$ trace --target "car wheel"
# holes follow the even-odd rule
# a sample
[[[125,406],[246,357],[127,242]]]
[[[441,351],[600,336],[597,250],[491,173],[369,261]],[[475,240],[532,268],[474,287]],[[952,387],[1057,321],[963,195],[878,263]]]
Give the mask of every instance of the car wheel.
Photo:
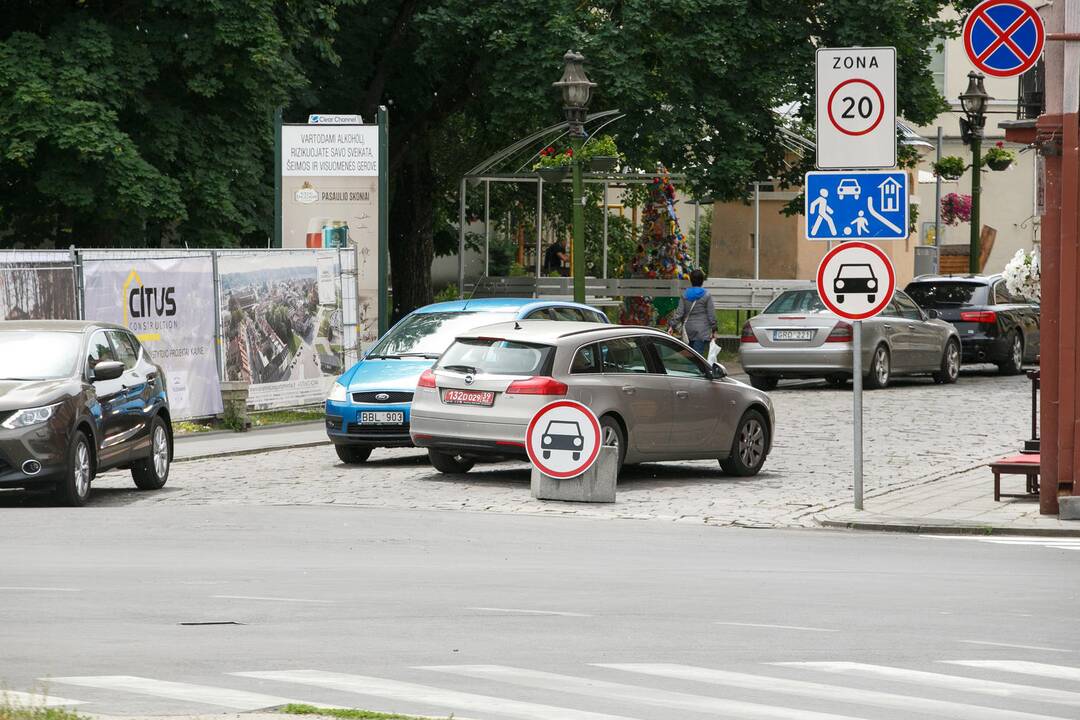
[[[544,460],[550,459],[551,455],[550,451],[546,450],[542,452],[543,458]]]
[[[90,486],[94,473],[94,466],[89,442],[86,435],[81,431],[76,431],[69,446],[67,461],[63,477],[56,483],[55,496],[58,503],[69,506],[80,507],[86,504],[90,491]]]
[[[446,453],[433,449],[429,449],[428,452],[430,461],[433,467],[440,472],[448,474],[463,474],[469,472],[475,463],[473,459],[460,455],[454,455]]]
[[[891,376],[891,365],[889,352],[886,346],[879,344],[874,353],[871,362],[866,384],[867,389],[882,389],[888,386]]]
[[[719,461],[722,469],[727,475],[744,476],[756,475],[760,470],[766,458],[769,436],[768,424],[763,415],[757,410],[748,410],[741,418],[735,432],[730,456]]]
[[[601,432],[601,446],[614,447],[618,450],[617,468],[616,475],[620,472],[623,466],[626,453],[626,444],[627,440],[620,424],[614,417],[609,415],[600,418]]]
[[[337,455],[341,461],[346,464],[361,464],[366,462],[369,458],[372,451],[371,447],[340,445],[335,445],[334,447]]]
[[[999,373],[1007,375],[1013,375],[1018,374],[1022,371],[1023,357],[1023,342],[1019,331],[1015,331],[1010,335],[1009,348],[1009,352],[1004,362],[999,364]]]
[[[779,377],[751,374],[749,377],[751,386],[762,391],[770,391],[775,389],[778,385]]]
[[[166,484],[169,474],[172,456],[167,429],[164,421],[159,416],[152,419],[150,431],[151,447],[151,453],[149,457],[137,461],[132,464],[131,470],[135,486],[141,490],[158,490]]]
[[[580,453],[578,452],[573,452],[572,455],[572,460],[577,462],[580,458]]]
[[[947,343],[944,351],[940,370],[933,374],[934,381],[939,384],[951,384],[957,381],[961,360],[961,355],[959,343],[954,339],[950,339]]]
[[[849,379],[846,375],[833,375],[827,377],[826,381],[831,387],[838,388],[844,388]]]
[[[838,303],[843,303],[844,301],[845,296],[842,294],[836,295],[836,299]]]
[[[875,302],[876,296],[875,294],[868,294],[867,296],[867,300],[870,304],[871,303]]]

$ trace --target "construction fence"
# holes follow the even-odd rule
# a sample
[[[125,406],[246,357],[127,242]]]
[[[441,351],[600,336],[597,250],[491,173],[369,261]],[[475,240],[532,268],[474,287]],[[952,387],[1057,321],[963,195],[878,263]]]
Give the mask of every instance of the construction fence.
[[[378,299],[357,290],[357,254],[352,247],[329,250],[138,250],[0,251],[0,320],[37,319],[81,319],[115,323],[130,328],[166,373],[171,408],[176,419],[207,417],[222,412],[220,384],[223,380],[249,383],[249,406],[258,410],[321,403],[334,379],[359,359],[360,348],[377,340]]]

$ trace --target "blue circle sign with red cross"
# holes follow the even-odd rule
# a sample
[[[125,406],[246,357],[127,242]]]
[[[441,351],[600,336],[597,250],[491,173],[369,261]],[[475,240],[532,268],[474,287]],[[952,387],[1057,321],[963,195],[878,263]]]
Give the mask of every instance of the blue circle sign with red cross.
[[[966,51],[973,64],[984,73],[999,77],[1009,77],[1021,74],[1034,66],[1042,52],[1045,39],[1045,31],[1041,17],[1032,7],[1022,0],[984,0],[970,13],[965,22],[963,34]]]

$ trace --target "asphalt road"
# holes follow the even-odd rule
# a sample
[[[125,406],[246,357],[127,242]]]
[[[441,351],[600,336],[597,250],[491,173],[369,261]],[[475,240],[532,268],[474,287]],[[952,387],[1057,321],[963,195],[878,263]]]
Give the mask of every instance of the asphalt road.
[[[741,530],[666,523],[332,507],[170,506],[68,508],[3,508],[0,533],[0,687],[19,692],[43,689],[59,703],[77,699],[80,712],[153,715],[251,710],[289,700],[456,717],[592,720],[698,718],[969,718],[973,720],[1080,716],[1080,624],[1074,620],[1080,588],[1080,546],[1066,541],[1011,541],[811,531]],[[181,625],[188,622],[237,622],[231,625]]]

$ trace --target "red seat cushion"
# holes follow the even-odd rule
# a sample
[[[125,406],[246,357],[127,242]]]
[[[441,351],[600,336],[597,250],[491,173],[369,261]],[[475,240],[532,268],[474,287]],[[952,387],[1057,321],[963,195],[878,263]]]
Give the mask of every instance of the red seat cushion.
[[[1040,463],[1040,454],[1021,454],[998,459],[991,464],[994,465],[1034,465],[1038,466]]]

